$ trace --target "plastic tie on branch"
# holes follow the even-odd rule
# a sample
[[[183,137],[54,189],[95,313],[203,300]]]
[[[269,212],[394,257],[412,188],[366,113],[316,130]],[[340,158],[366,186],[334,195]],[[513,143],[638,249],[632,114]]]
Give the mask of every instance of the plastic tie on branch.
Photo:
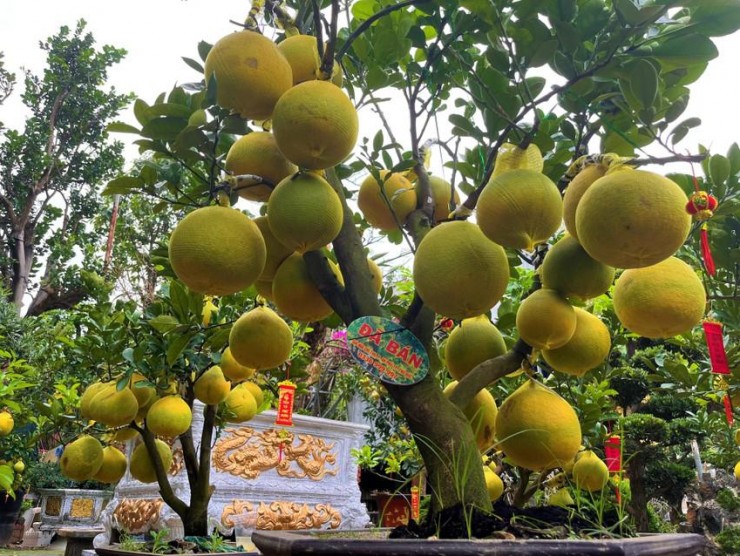
[[[448,218],[450,220],[465,220],[473,214],[473,210],[467,207],[463,204],[461,204],[456,207],[454,211],[451,212]]]

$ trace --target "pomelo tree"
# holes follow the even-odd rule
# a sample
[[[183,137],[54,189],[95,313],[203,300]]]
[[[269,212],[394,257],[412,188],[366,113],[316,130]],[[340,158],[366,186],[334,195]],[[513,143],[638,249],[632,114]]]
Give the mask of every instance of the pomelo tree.
[[[592,446],[603,438],[610,399],[589,383],[611,370],[610,354],[627,350],[633,337],[665,338],[690,332],[704,316],[706,296],[694,250],[699,232],[686,208],[694,184],[685,176],[667,178],[643,166],[706,161],[707,153],[684,154],[680,143],[699,122],[685,114],[691,85],[718,53],[712,39],[740,28],[740,8],[733,2],[530,1],[399,2],[359,0],[342,9],[339,2],[255,2],[243,26],[213,44],[199,43],[200,60],[184,58],[199,79],[161,95],[151,104],[140,98],[134,106],[137,125],[115,124],[109,129],[136,134],[140,152],[181,169],[176,177],[149,163],[109,182],[106,194],[148,195],[158,211],[172,210],[179,218],[158,268],[168,278],[159,298],[142,314],[128,314],[113,325],[127,329],[127,343],[106,370],[107,385],[82,397],[85,414],[116,429],[130,427],[144,438],[136,466],[149,457],[146,479],[158,481],[163,498],[184,520],[186,533],[206,534],[210,443],[217,423],[244,420],[254,413],[223,401],[241,387],[224,386],[224,375],[235,384],[250,375],[235,368],[278,369],[291,359],[288,322],[352,323],[362,317],[393,317],[431,351],[440,319],[458,321],[456,354],[478,356],[446,361],[458,383],[443,393],[444,371],[437,365],[413,384],[382,383],[403,414],[423,456],[432,494],[431,515],[459,504],[490,511],[492,495],[480,451],[496,452],[497,469],[517,468],[513,502],[523,504],[560,468],[570,468],[584,436]],[[413,253],[414,298],[406,307],[393,306],[376,282],[363,239],[377,232]],[[737,183],[740,163],[735,146],[726,157],[709,159],[705,187],[719,197],[720,210],[736,221],[737,203],[725,183]],[[180,437],[192,492],[189,504],[177,498],[169,486],[156,435]],[[162,394],[179,408],[165,415],[187,415],[197,397],[207,404],[200,452],[196,453],[188,420],[160,430],[147,404]],[[497,410],[478,396],[501,391],[496,381],[522,368],[528,376]],[[95,414],[96,396],[127,398],[128,418]],[[548,386],[567,381],[570,402],[533,378],[553,374]],[[590,452],[583,461],[603,476],[603,464]],[[576,484],[604,487],[605,482],[581,479],[575,470]],[[245,198],[250,216],[230,207]],[[103,465],[102,446],[90,447]],[[89,449],[81,446],[68,468]],[[149,391],[146,403],[131,397]]]

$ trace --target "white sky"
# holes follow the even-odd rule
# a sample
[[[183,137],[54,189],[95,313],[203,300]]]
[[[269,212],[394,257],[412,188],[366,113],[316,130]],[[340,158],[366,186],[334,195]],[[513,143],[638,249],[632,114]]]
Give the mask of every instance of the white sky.
[[[150,102],[161,92],[170,90],[173,85],[198,79],[198,75],[181,61],[181,55],[198,59],[196,46],[200,40],[212,42],[235,28],[228,20],[243,21],[250,4],[244,0],[128,0],[124,4],[94,0],[1,0],[0,5],[0,51],[5,52],[5,67],[19,74],[21,66],[41,72],[45,57],[38,47],[38,42],[57,32],[61,24],[73,27],[78,18],[84,18],[99,44],[110,44],[128,49],[128,56],[111,70],[110,81],[120,92],[132,92]],[[740,140],[740,111],[736,99],[740,85],[737,58],[740,53],[740,34],[716,40],[721,56],[712,62],[699,83],[692,87],[692,99],[684,117],[699,116],[704,123],[680,144],[681,149],[695,151],[698,143],[709,146],[713,152],[724,154],[731,143]],[[24,115],[17,90],[0,108],[0,121],[10,128],[21,128]],[[402,128],[397,137],[408,148],[407,139]],[[135,124],[133,116],[129,110],[121,119]],[[118,138],[124,141],[134,140],[133,136],[118,134]],[[365,134],[372,136],[374,129]],[[674,170],[686,171],[685,167]]]

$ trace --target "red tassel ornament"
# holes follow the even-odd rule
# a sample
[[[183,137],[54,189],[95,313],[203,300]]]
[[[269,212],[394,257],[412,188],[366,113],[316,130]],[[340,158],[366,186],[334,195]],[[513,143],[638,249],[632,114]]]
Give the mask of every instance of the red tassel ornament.
[[[698,190],[698,185],[695,179],[694,183],[697,189],[690,197],[685,209],[692,217],[696,221],[704,222],[701,227],[700,232],[701,250],[705,268],[709,275],[714,276],[716,272],[716,268],[712,256],[709,244],[706,220],[712,217],[718,205],[717,198],[704,191]]]

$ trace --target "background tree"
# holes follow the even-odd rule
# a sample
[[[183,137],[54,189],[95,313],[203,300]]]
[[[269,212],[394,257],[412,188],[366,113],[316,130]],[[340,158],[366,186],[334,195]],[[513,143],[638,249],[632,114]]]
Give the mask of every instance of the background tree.
[[[71,261],[83,255],[84,264],[93,270],[101,271],[101,265],[89,247],[99,233],[89,227],[93,216],[101,210],[102,204],[96,189],[103,180],[109,179],[122,168],[122,144],[109,142],[105,127],[128,102],[129,97],[104,88],[108,69],[122,59],[125,51],[106,45],[97,50],[92,34],[85,31],[85,23],[82,19],[73,30],[66,26],[39,46],[47,53],[47,66],[42,76],[26,72],[22,99],[30,114],[22,131],[7,130],[0,144],[0,231],[3,248],[0,258],[0,272],[11,301],[20,309],[29,293],[35,294],[28,309],[28,314],[37,314],[49,308],[71,306],[85,296],[85,287]]]

